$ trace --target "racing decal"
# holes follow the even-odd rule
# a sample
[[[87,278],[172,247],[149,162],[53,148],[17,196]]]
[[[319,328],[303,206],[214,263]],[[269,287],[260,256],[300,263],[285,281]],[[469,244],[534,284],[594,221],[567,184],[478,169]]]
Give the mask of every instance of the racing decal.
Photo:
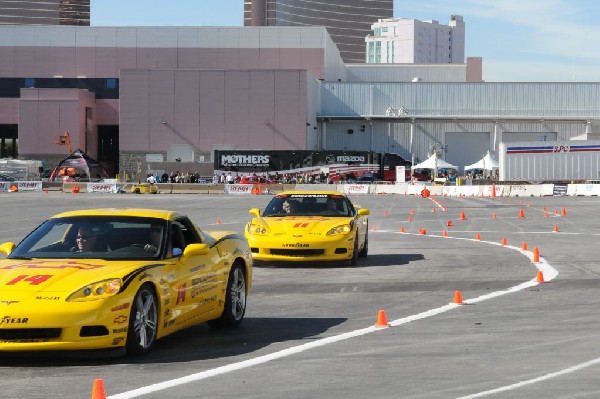
[[[138,277],[139,282],[140,281],[143,281],[145,279],[152,279],[152,275],[148,273],[144,273]]]
[[[170,305],[171,301],[170,298],[166,298],[163,303],[164,306],[166,306]]]
[[[137,276],[142,273],[146,271],[157,267],[161,267],[166,265],[166,263],[161,263],[157,264],[153,264],[142,267],[134,271],[123,277],[123,285],[121,289],[122,293],[135,278]]]
[[[9,324],[27,324],[29,320],[29,318],[22,318],[7,316],[5,316],[0,319],[0,325]]]
[[[122,324],[128,321],[128,316],[122,315],[121,315],[119,316],[113,320],[113,323],[118,324]]]
[[[21,301],[4,300],[0,300],[0,304],[6,305],[8,306],[12,304],[18,303]]]
[[[308,223],[297,223],[292,227],[295,228],[305,228],[310,224]]]
[[[210,247],[211,248],[212,248],[223,242],[227,240],[245,240],[245,239],[242,235],[233,233],[235,234],[230,234],[222,237],[213,243]]]
[[[54,301],[59,300],[62,298],[59,296],[36,296],[35,299],[38,300],[45,300]]]
[[[112,345],[115,346],[120,345],[123,341],[124,343],[124,338],[122,337],[116,337],[118,338],[114,338],[112,342]]]
[[[4,340],[0,341],[0,344],[15,343],[43,343],[51,341],[48,339],[19,339],[17,340]]]
[[[118,305],[110,309],[112,312],[116,312],[122,310],[128,309],[130,307],[130,303],[123,303],[125,304]]]
[[[282,246],[285,248],[308,248],[309,246],[309,244],[296,243],[294,244],[283,244]]]
[[[177,292],[177,296],[176,305],[178,305],[181,301],[181,303],[185,302],[186,294],[186,288],[187,284],[185,283],[180,286],[176,288]]]
[[[46,281],[53,276],[51,275],[31,275],[33,276],[25,275],[21,275],[6,283],[6,285],[14,285],[22,281],[27,282],[31,285],[38,285]]]
[[[114,334],[126,333],[128,329],[127,327],[122,327],[124,328],[113,329],[112,332]]]
[[[71,261],[67,261],[63,264],[57,265],[55,261],[38,261],[34,262],[30,262],[20,263],[12,265],[1,267],[0,269],[9,270],[21,268],[42,269],[71,269],[69,268],[84,270],[88,270],[100,268],[105,266]]]
[[[198,271],[206,267],[206,265],[204,264],[203,264],[190,268],[190,272],[192,272],[193,273]]]

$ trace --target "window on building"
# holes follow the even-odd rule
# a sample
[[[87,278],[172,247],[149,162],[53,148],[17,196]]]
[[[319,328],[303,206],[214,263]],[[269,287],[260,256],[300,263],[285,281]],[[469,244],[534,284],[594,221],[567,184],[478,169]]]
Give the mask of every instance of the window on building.
[[[116,84],[116,79],[112,78],[108,78],[107,80],[106,78],[106,88],[109,89],[116,89],[117,83]]]
[[[33,78],[25,78],[24,87],[27,88],[34,88],[35,86],[35,79]]]

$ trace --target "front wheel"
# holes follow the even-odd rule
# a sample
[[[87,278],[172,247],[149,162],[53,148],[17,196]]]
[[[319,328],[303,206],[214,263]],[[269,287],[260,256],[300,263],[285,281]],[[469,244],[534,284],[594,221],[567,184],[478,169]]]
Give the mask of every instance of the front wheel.
[[[216,327],[234,327],[240,325],[245,315],[247,294],[246,277],[243,266],[239,262],[233,263],[233,265],[229,275],[226,292],[224,309],[222,315],[217,319],[210,321],[209,324]]]
[[[358,263],[359,252],[358,247],[358,233],[357,231],[356,236],[354,242],[352,257],[350,260],[350,265],[352,266],[356,266]]]
[[[364,244],[362,249],[359,254],[359,257],[362,258],[366,258],[368,254],[368,231],[365,235]]]
[[[157,334],[158,318],[157,300],[155,292],[149,284],[144,284],[137,293],[133,302],[130,318],[126,344],[126,350],[128,354],[137,355],[141,355],[147,353],[155,343]]]

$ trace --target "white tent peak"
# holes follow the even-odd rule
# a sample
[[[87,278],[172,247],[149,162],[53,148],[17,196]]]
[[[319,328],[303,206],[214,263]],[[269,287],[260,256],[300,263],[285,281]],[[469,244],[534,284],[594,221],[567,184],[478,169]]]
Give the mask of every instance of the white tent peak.
[[[495,169],[499,168],[499,164],[497,160],[492,157],[489,151],[487,153],[482,159],[471,165],[465,166],[465,170],[476,169],[482,169],[491,171]]]
[[[458,167],[447,162],[439,158],[436,160],[436,154],[433,154],[426,160],[416,165],[412,165],[411,169],[436,169],[436,163],[437,161],[437,168],[458,169]]]

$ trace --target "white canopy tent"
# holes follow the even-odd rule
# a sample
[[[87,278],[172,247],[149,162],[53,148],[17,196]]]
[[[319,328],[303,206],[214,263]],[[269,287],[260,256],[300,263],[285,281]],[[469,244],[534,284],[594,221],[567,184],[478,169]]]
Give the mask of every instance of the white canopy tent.
[[[458,170],[458,167],[447,162],[441,159],[437,158],[435,154],[433,154],[426,160],[416,165],[412,165],[411,169],[436,169],[436,166],[439,170],[441,168],[454,169]]]
[[[485,170],[492,171],[499,168],[499,162],[491,156],[492,155],[488,152],[482,159],[475,163],[471,165],[465,166],[465,172],[466,170],[475,169],[481,169]]]

